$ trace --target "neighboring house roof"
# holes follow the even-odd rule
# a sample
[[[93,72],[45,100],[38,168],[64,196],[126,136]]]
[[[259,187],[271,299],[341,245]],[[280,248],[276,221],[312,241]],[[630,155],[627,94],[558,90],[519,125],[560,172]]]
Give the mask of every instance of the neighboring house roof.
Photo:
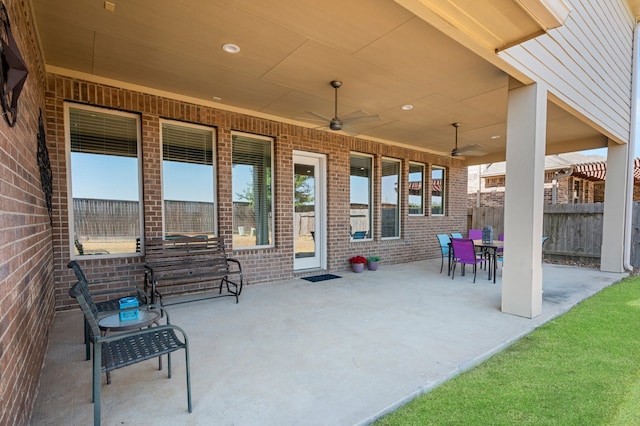
[[[410,181],[408,183],[409,195],[419,195],[422,188],[422,182],[418,181]],[[442,189],[442,179],[432,179],[432,192],[440,192]]]
[[[589,180],[595,181],[606,180],[606,175],[607,165],[605,161],[600,162],[581,164],[577,164],[574,168],[573,176],[580,177]],[[640,183],[640,158],[634,158],[634,183]]]
[[[572,170],[571,176],[593,181],[602,181],[606,179],[607,164],[605,158],[601,156],[585,155],[577,153],[561,154],[545,157],[545,170],[568,169]],[[481,174],[482,178],[498,176],[502,176],[506,174],[506,162],[489,164],[485,170]],[[640,182],[640,158],[634,158],[634,182]]]
[[[606,162],[596,162],[590,163],[578,164],[574,166],[572,176],[581,178],[592,181],[601,181],[606,179]]]
[[[606,161],[606,157],[595,155],[586,155],[578,153],[565,153],[545,156],[545,170],[552,170],[565,169],[580,164],[602,162]],[[481,177],[486,178],[486,177],[501,176],[506,175],[506,162],[500,162],[498,163],[490,163],[481,173]]]

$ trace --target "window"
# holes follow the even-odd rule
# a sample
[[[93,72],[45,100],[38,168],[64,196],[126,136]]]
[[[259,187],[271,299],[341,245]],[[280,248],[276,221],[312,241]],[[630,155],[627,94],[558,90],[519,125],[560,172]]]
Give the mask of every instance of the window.
[[[431,174],[431,214],[435,216],[440,216],[445,214],[445,181],[446,183],[445,169],[437,166],[433,166]]]
[[[505,178],[506,177],[502,176],[500,177],[485,178],[485,188],[490,188],[505,187]]]
[[[161,121],[163,193],[163,222],[165,236],[192,236],[205,235],[211,237],[216,235],[215,178],[213,141],[214,137],[212,129],[206,127]]]
[[[409,215],[424,215],[424,170],[425,168],[423,164],[411,163],[409,164],[408,191],[408,197]]]
[[[382,238],[396,238],[400,236],[400,194],[401,190],[400,185],[400,161],[392,159],[382,159],[382,173],[381,182],[382,204]]]
[[[353,240],[368,239],[372,238],[372,178],[373,174],[372,157],[352,153],[350,161],[350,235]]]
[[[273,177],[272,172],[273,146],[273,140],[269,138],[239,133],[232,133],[232,180],[233,202],[233,248],[249,248],[273,245]]]
[[[142,233],[140,177],[139,120],[137,115],[103,109],[65,104],[65,116],[67,135],[69,196],[69,232],[72,257],[90,255],[109,255],[139,252],[139,243]]]

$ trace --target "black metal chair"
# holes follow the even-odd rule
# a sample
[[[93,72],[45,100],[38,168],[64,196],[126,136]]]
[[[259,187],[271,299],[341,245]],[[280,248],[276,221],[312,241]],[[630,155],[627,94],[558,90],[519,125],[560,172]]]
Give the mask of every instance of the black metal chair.
[[[115,283],[121,283],[121,280],[113,280],[94,282],[90,284],[77,261],[73,260],[68,263],[67,267],[73,270],[78,280],[87,283],[89,292],[94,296],[104,297],[107,299],[94,303],[98,314],[101,314],[119,310],[119,299],[125,297],[135,297],[138,301],[139,306],[143,306],[149,304],[150,299],[144,291],[136,286],[118,287],[102,289],[100,290],[90,288],[99,285],[109,286]],[[84,337],[86,360],[90,360],[90,329],[85,319],[84,328]],[[118,297],[112,298],[114,296]]]
[[[102,336],[99,327],[98,311],[85,280],[79,280],[69,291],[69,295],[75,298],[78,302],[91,331],[90,335],[93,346],[93,368],[92,391],[94,407],[94,425],[99,426],[101,422],[101,374],[146,360],[167,355],[168,378],[171,378],[171,352],[184,349],[185,355],[188,412],[192,413],[188,342],[187,334],[179,327],[169,323],[169,315],[165,312],[167,324],[110,335]]]

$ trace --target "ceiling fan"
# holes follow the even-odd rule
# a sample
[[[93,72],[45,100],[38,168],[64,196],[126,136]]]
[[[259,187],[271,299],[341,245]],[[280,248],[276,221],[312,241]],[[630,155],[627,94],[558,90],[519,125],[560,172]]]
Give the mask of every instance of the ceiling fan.
[[[454,148],[451,152],[451,156],[461,156],[465,155],[467,156],[471,156],[484,155],[478,150],[484,146],[477,144],[473,144],[458,148],[458,129],[460,126],[460,122],[455,122],[451,124],[455,129],[455,143]]]
[[[338,89],[342,86],[342,82],[337,80],[331,80],[330,85],[335,89],[334,104],[334,117],[330,118],[324,115],[314,112],[307,112],[321,120],[317,120],[308,118],[300,118],[304,120],[321,121],[328,123],[329,130],[338,131],[343,130],[347,131],[350,124],[367,122],[372,121],[380,121],[381,117],[378,115],[369,115],[365,112],[361,110],[356,111],[341,118],[338,115]]]

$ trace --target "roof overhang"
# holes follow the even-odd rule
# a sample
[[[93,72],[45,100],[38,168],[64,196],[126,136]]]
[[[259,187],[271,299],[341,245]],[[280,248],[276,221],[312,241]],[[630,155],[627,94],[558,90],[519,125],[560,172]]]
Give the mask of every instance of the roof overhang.
[[[571,10],[565,0],[496,0],[489,2],[471,2],[463,0],[395,0],[400,4],[412,12],[438,27],[444,23],[479,44],[485,49],[493,53],[507,48],[540,35],[549,30],[563,25]]]

